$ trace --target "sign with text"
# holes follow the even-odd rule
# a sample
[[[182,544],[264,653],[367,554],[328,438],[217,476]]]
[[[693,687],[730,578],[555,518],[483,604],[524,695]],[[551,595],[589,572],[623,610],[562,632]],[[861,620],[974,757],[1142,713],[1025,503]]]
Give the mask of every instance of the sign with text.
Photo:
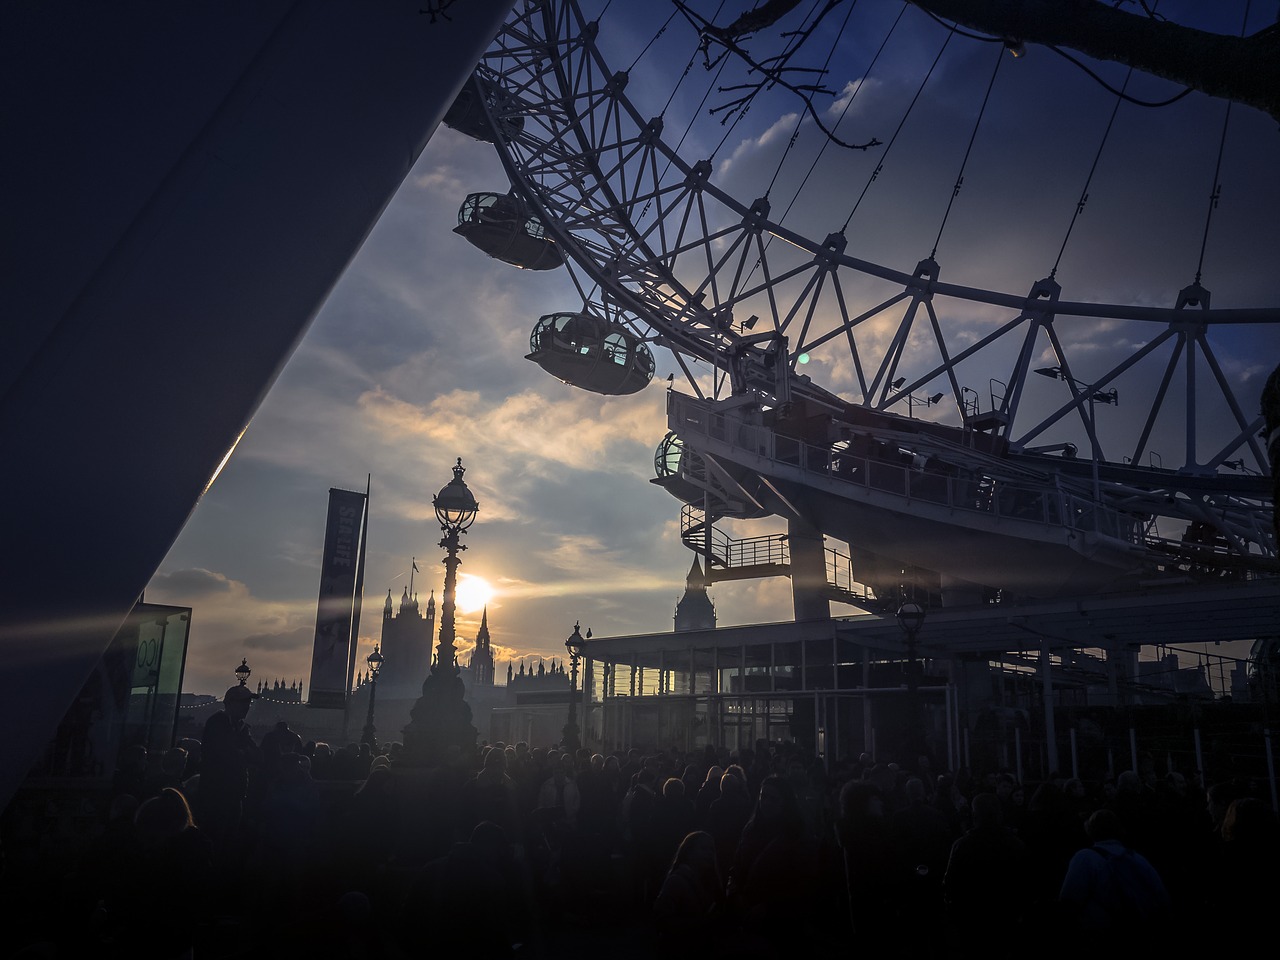
[[[365,493],[335,489],[331,489],[321,573],[310,687],[309,704],[314,707],[344,708],[348,689],[348,663],[353,644],[353,622],[357,607],[357,594],[362,582],[362,532],[365,519],[367,498]]]

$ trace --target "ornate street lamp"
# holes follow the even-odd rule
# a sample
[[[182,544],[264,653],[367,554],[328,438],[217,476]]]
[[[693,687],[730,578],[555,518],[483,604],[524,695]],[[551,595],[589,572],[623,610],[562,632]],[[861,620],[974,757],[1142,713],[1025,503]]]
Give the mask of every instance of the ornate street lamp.
[[[368,744],[373,753],[377,754],[376,728],[374,722],[376,691],[376,685],[379,672],[385,658],[380,654],[380,646],[375,643],[375,648],[367,658],[369,672],[368,676],[370,685],[367,719],[362,736],[362,743]]]
[[[580,622],[575,622],[573,632],[564,643],[570,655],[571,675],[570,695],[568,710],[568,720],[563,729],[563,737],[566,748],[575,754],[581,746],[580,732],[577,722],[577,702],[578,698],[577,683],[579,661],[585,648],[586,642],[580,632]]]
[[[452,748],[457,748],[461,759],[470,762],[470,752],[474,751],[477,732],[471,721],[471,710],[465,701],[465,689],[456,663],[455,624],[457,569],[462,562],[458,554],[467,547],[460,543],[460,535],[472,525],[479,511],[479,505],[463,480],[465,470],[459,457],[453,469],[453,478],[433,499],[435,514],[444,535],[438,544],[447,552],[444,561],[446,569],[436,657],[423,684],[422,695],[412,708],[410,724],[404,729],[406,752],[417,762],[434,765],[444,761]]]
[[[440,670],[448,670],[456,674],[455,649],[455,607],[457,568],[461,562],[457,554],[467,548],[460,542],[460,534],[471,526],[478,513],[479,505],[463,480],[465,470],[460,457],[453,469],[453,478],[433,499],[435,514],[444,535],[438,545],[447,551],[445,562],[446,570],[436,662],[432,667],[433,674]]]
[[[239,682],[239,686],[246,686],[247,680],[251,674],[251,670],[247,663],[247,658],[242,658],[242,663],[236,668],[234,672]]]

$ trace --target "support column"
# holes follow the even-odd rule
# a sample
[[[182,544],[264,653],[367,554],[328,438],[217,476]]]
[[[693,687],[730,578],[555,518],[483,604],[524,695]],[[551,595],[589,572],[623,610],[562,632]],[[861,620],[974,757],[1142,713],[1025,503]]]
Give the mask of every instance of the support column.
[[[794,617],[797,621],[830,618],[830,605],[826,595],[826,565],[824,539],[820,531],[802,519],[789,519],[788,524],[788,537],[792,584]]]

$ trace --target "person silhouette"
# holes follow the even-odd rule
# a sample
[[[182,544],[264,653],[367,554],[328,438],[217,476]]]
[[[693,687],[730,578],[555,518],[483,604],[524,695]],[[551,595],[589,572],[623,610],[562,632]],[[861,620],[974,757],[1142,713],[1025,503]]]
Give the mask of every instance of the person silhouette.
[[[260,754],[246,720],[251,705],[256,696],[245,685],[236,685],[228,689],[223,699],[223,709],[216,712],[207,720],[203,731],[201,775],[197,797],[197,807],[202,828],[220,854],[225,854],[237,835],[248,790],[250,768],[258,763]]]

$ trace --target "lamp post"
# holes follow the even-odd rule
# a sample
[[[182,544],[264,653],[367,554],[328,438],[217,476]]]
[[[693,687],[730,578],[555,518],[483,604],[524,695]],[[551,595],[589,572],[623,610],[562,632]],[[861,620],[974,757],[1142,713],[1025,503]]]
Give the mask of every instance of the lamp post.
[[[242,658],[242,663],[236,668],[234,672],[239,682],[239,686],[245,687],[248,679],[251,674],[251,669],[247,663],[247,658]]]
[[[944,397],[944,393],[937,393],[923,398],[917,397],[913,394],[907,394],[909,414],[909,418],[913,418],[913,406],[917,404],[928,407],[938,404]]]
[[[1035,369],[1035,373],[1053,379],[1059,379],[1069,383],[1074,387],[1074,391],[1085,391],[1089,409],[1087,429],[1091,445],[1092,457],[1092,477],[1095,500],[1101,502],[1099,467],[1100,452],[1096,433],[1095,402],[1118,406],[1118,391],[1114,387],[1106,391],[1095,390],[1085,383],[1069,376],[1062,366]]]
[[[579,660],[585,647],[585,641],[580,632],[580,622],[575,622],[573,632],[566,641],[565,645],[569,653],[571,670],[570,677],[571,683],[567,722],[563,729],[563,737],[566,747],[575,754],[581,746],[580,732],[577,722],[577,702],[578,698],[577,683]]]
[[[900,606],[896,615],[898,623],[904,633],[908,659],[907,669],[908,689],[913,692],[918,688],[919,682],[920,665],[917,656],[917,637],[925,618],[925,610],[918,602],[907,602]]]
[[[938,404],[944,398],[944,393],[939,392],[926,397],[918,397],[911,393],[904,395],[908,402],[908,416],[912,419],[914,405],[920,405],[928,407]],[[898,390],[906,383],[906,377],[899,377],[890,383],[891,389]]]
[[[920,732],[921,722],[919,696],[919,686],[922,667],[917,656],[917,636],[923,625],[925,618],[925,611],[922,605],[913,601],[901,604],[896,615],[898,623],[904,634],[907,653],[907,681],[908,713],[907,732],[908,746],[913,758],[923,753]]]
[[[453,469],[453,478],[433,499],[434,512],[444,535],[438,545],[446,551],[444,563],[446,568],[436,657],[423,684],[422,695],[412,708],[410,724],[404,729],[406,751],[422,763],[438,763],[446,757],[450,747],[457,747],[469,763],[466,752],[474,750],[477,732],[471,721],[471,710],[464,700],[465,690],[456,664],[455,625],[457,570],[462,561],[457,554],[467,548],[459,538],[475,521],[480,507],[463,479],[465,470],[459,457]]]
[[[373,753],[377,753],[376,728],[374,723],[376,692],[376,685],[381,666],[385,658],[381,654],[379,645],[375,643],[375,649],[367,658],[369,672],[368,676],[370,685],[368,709],[366,722],[363,732],[361,742],[368,745]]]
[[[460,535],[472,525],[478,513],[479,505],[464,482],[462,461],[459,457],[453,469],[454,477],[433,499],[435,514],[444,535],[438,545],[446,550],[445,564],[446,568],[436,663],[431,668],[433,674],[439,671],[448,671],[456,675],[455,648],[455,612],[457,569],[461,562],[458,553],[467,549],[460,541]]]

